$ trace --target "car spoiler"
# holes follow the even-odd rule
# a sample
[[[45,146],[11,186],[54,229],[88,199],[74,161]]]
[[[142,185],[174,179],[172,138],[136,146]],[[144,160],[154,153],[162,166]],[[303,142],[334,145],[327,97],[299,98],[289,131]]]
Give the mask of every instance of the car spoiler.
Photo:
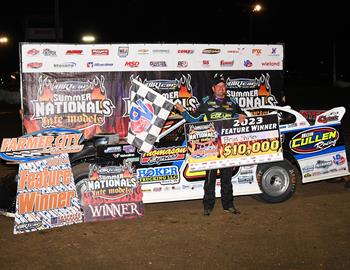
[[[317,116],[315,121],[315,125],[329,124],[334,122],[340,122],[344,115],[346,111],[347,110],[343,107],[336,107],[323,113]]]

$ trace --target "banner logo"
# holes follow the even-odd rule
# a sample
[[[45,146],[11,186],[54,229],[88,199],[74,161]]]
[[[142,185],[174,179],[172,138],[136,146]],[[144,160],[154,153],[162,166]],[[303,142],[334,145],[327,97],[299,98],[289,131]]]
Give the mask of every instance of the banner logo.
[[[335,146],[339,138],[339,132],[333,128],[329,127],[323,127],[321,128],[317,128],[306,130],[297,134],[291,139],[290,143],[290,147],[293,152],[303,154],[318,152],[326,149]]]

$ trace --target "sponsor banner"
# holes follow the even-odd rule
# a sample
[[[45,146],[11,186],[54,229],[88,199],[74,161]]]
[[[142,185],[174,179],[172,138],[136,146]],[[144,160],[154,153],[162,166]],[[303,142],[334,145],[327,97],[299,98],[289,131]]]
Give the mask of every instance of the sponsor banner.
[[[79,200],[76,195],[76,188],[74,182],[69,159],[68,154],[63,154],[36,161],[19,164],[19,171],[14,232],[16,234],[58,227],[82,222],[82,214]]]
[[[121,166],[106,166],[102,167],[95,164],[90,166],[89,179],[85,182],[86,189],[83,195],[83,199],[84,221],[114,220],[115,219],[140,217],[144,215],[144,209],[142,199],[142,192],[140,183],[133,173],[132,163],[124,162],[125,164]]]
[[[58,44],[36,43],[23,43],[21,47],[21,60],[22,72],[27,73],[70,72],[93,72],[97,71],[106,72],[147,71],[201,70],[209,69],[214,70],[283,70],[284,49],[282,45],[260,45],[218,44]]]
[[[131,107],[130,95],[132,87],[132,80],[134,79],[161,94],[166,98],[174,103],[179,102],[190,112],[196,110],[202,97],[207,96],[211,90],[211,79],[218,70],[211,69],[196,71],[163,71],[145,72],[141,71],[119,72],[65,72],[43,73],[22,73],[23,127],[24,133],[31,133],[42,129],[58,127],[80,130],[86,139],[92,138],[94,134],[105,133],[116,133],[121,138],[126,138],[128,131],[128,126],[130,121],[129,114]],[[232,71],[223,71],[227,85],[228,96],[234,97],[242,108],[258,107],[262,105],[277,105],[281,98],[283,86],[281,71],[272,70],[268,71]],[[165,128],[181,117],[177,110],[173,110],[167,120]]]
[[[56,80],[52,81],[50,77],[44,76],[39,77],[39,88],[37,92],[37,96],[31,100],[33,108],[33,115],[31,119],[40,121],[43,128],[55,127],[78,126],[82,129],[95,125],[103,125],[107,116],[111,116],[115,107],[111,100],[107,96],[106,90],[104,85],[105,77],[101,75],[100,78],[96,76],[93,80],[69,81],[63,81],[59,82]]]
[[[185,127],[189,157],[188,160],[190,171],[210,170],[211,169],[254,164],[283,160],[283,153],[281,145],[277,113],[263,116],[248,117],[241,123],[236,119],[231,119],[205,122],[186,124]]]

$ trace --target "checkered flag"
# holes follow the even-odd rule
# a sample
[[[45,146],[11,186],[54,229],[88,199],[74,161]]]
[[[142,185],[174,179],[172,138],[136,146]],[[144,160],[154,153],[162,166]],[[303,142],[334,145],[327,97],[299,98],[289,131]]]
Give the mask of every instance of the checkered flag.
[[[128,134],[128,138],[127,139],[128,143],[133,145],[140,150],[146,152],[150,152],[160,132],[174,105],[173,103],[160,94],[134,79],[132,81],[130,101],[131,99],[130,113],[129,111],[130,118]]]

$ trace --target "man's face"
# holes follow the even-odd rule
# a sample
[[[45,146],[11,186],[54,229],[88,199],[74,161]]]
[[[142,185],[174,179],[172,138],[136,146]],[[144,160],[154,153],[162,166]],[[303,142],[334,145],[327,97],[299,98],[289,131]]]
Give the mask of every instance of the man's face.
[[[223,82],[221,82],[213,86],[212,87],[213,92],[215,96],[215,97],[220,98],[224,98],[226,95],[226,84]]]

